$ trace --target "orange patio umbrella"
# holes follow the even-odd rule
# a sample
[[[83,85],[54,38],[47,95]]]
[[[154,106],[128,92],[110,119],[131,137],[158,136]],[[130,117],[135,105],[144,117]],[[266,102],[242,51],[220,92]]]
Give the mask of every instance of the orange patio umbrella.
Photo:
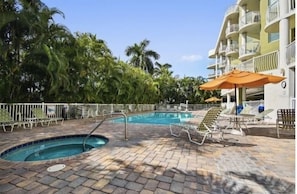
[[[205,102],[217,102],[222,100],[216,97],[211,97],[207,99],[206,98]]]
[[[200,89],[205,90],[229,89],[235,89],[235,99],[236,99],[236,88],[253,88],[260,87],[266,84],[271,83],[278,83],[286,78],[284,77],[271,75],[267,74],[257,73],[247,71],[243,71],[234,69],[234,70],[215,79],[199,86]],[[235,106],[237,107],[237,103],[236,100],[235,101]],[[236,115],[237,113],[237,108],[236,109]]]

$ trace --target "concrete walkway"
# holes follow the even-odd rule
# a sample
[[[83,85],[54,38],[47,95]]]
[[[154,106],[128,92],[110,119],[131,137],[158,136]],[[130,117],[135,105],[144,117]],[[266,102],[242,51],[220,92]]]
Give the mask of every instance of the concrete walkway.
[[[49,161],[37,162],[11,162],[0,159],[0,193],[132,193],[141,193],[145,194],[154,193],[164,194],[175,193],[280,193],[295,193],[295,139],[285,138],[278,139],[270,133],[265,136],[264,131],[275,131],[273,126],[259,128],[255,126],[250,128],[246,136],[227,135],[226,139],[232,140],[231,144],[227,142],[225,147],[220,143],[207,142],[201,146],[190,143],[186,137],[176,138],[170,135],[168,127],[148,125],[128,125],[128,141],[124,141],[124,124],[115,124],[106,122],[94,133],[103,135],[109,138],[109,143],[101,148],[92,150],[77,156]],[[43,138],[71,134],[86,134],[96,125],[94,120],[74,120],[65,121],[63,125],[53,125],[49,127],[35,127],[31,129],[16,129],[11,133],[0,132],[0,152],[19,144]],[[66,164],[65,169],[55,172],[48,172],[47,168],[56,164]]]

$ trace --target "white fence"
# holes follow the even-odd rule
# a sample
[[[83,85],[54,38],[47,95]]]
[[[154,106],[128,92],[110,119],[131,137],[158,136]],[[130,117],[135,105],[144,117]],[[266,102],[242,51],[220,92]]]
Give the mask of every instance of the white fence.
[[[183,104],[188,105],[181,109],[181,104],[142,104],[112,104],[78,103],[0,103],[0,109],[5,109],[11,114],[12,118],[16,121],[24,121],[30,118],[34,118],[34,115],[32,113],[32,109],[36,108],[40,108],[50,117],[54,118],[75,119],[80,119],[106,115],[107,114],[117,112],[133,113],[151,111],[156,111],[154,110],[163,111],[194,111],[198,110],[207,109],[214,106],[220,106],[224,107],[225,103],[211,104],[213,103],[203,104]],[[243,102],[244,107],[247,104],[253,107],[252,111],[254,114],[258,112],[258,107],[264,103],[262,100],[260,101],[247,101]],[[295,103],[295,99],[292,99],[292,104]]]
[[[121,104],[95,104],[73,103],[0,103],[0,108],[5,109],[9,112],[14,120],[21,121],[25,120],[26,118],[30,118],[34,117],[32,113],[32,109],[36,108],[40,108],[50,117],[62,117],[65,119],[76,119],[94,117],[110,113],[116,112],[123,111],[131,113],[132,112],[136,112],[151,111],[155,109],[155,105],[153,104]]]

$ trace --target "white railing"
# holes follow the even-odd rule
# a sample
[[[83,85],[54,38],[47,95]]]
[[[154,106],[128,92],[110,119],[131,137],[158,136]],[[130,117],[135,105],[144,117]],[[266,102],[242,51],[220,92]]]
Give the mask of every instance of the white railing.
[[[295,109],[296,109],[296,98],[290,98],[290,108]]]
[[[233,44],[229,44],[226,49],[226,53],[228,54],[230,52],[238,52],[239,47],[237,43],[231,43]]]
[[[245,26],[246,25],[255,23],[259,23],[260,21],[260,15],[259,11],[252,11],[245,14],[245,15],[240,18],[239,28],[241,28]]]
[[[240,64],[234,65],[231,66],[231,69],[234,69],[235,68],[239,70],[246,71],[254,72],[254,66],[253,59],[251,59],[246,61],[245,61]]]
[[[295,41],[293,41],[293,42],[288,45],[287,44],[286,53],[286,61],[287,65],[291,64],[295,62]]]
[[[233,5],[231,6],[227,9],[225,13],[225,17],[231,14],[235,13],[239,13],[238,5]]]
[[[207,67],[207,69],[215,69],[216,65],[217,67],[216,60],[212,60],[211,63],[210,61]]]
[[[227,65],[227,60],[223,60],[220,64],[219,62],[219,70],[221,68],[225,68]]]
[[[227,45],[222,45],[219,49],[220,54],[221,53],[225,52]]]
[[[238,32],[239,28],[239,25],[237,24],[231,24],[231,25],[227,27],[225,32],[227,36],[229,33],[235,32]]]
[[[130,113],[131,112],[136,112],[151,111],[155,109],[155,104],[95,104],[73,103],[0,103],[0,108],[5,109],[10,113],[13,119],[17,121],[22,121],[27,119],[25,118],[33,118],[34,116],[31,109],[37,108],[41,108],[48,116],[53,118],[58,117],[62,117],[65,119],[76,119],[94,117],[102,115],[109,114],[115,112],[120,112],[122,111]]]
[[[269,6],[266,13],[266,23],[269,23],[274,20],[278,19],[280,15],[279,10],[279,1],[274,1],[276,2],[272,2],[274,3],[270,5]]]
[[[259,52],[260,50],[260,42],[256,41],[255,42],[247,43],[246,44],[241,46],[239,51],[239,55],[242,56],[250,54],[255,54]]]

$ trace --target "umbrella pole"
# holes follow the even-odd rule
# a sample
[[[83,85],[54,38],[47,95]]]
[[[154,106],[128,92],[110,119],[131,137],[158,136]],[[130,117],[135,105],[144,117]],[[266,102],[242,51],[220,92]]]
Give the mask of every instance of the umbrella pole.
[[[236,83],[234,86],[235,86],[235,108],[236,116],[238,114],[237,107],[237,94],[236,89],[237,91],[236,87]]]

